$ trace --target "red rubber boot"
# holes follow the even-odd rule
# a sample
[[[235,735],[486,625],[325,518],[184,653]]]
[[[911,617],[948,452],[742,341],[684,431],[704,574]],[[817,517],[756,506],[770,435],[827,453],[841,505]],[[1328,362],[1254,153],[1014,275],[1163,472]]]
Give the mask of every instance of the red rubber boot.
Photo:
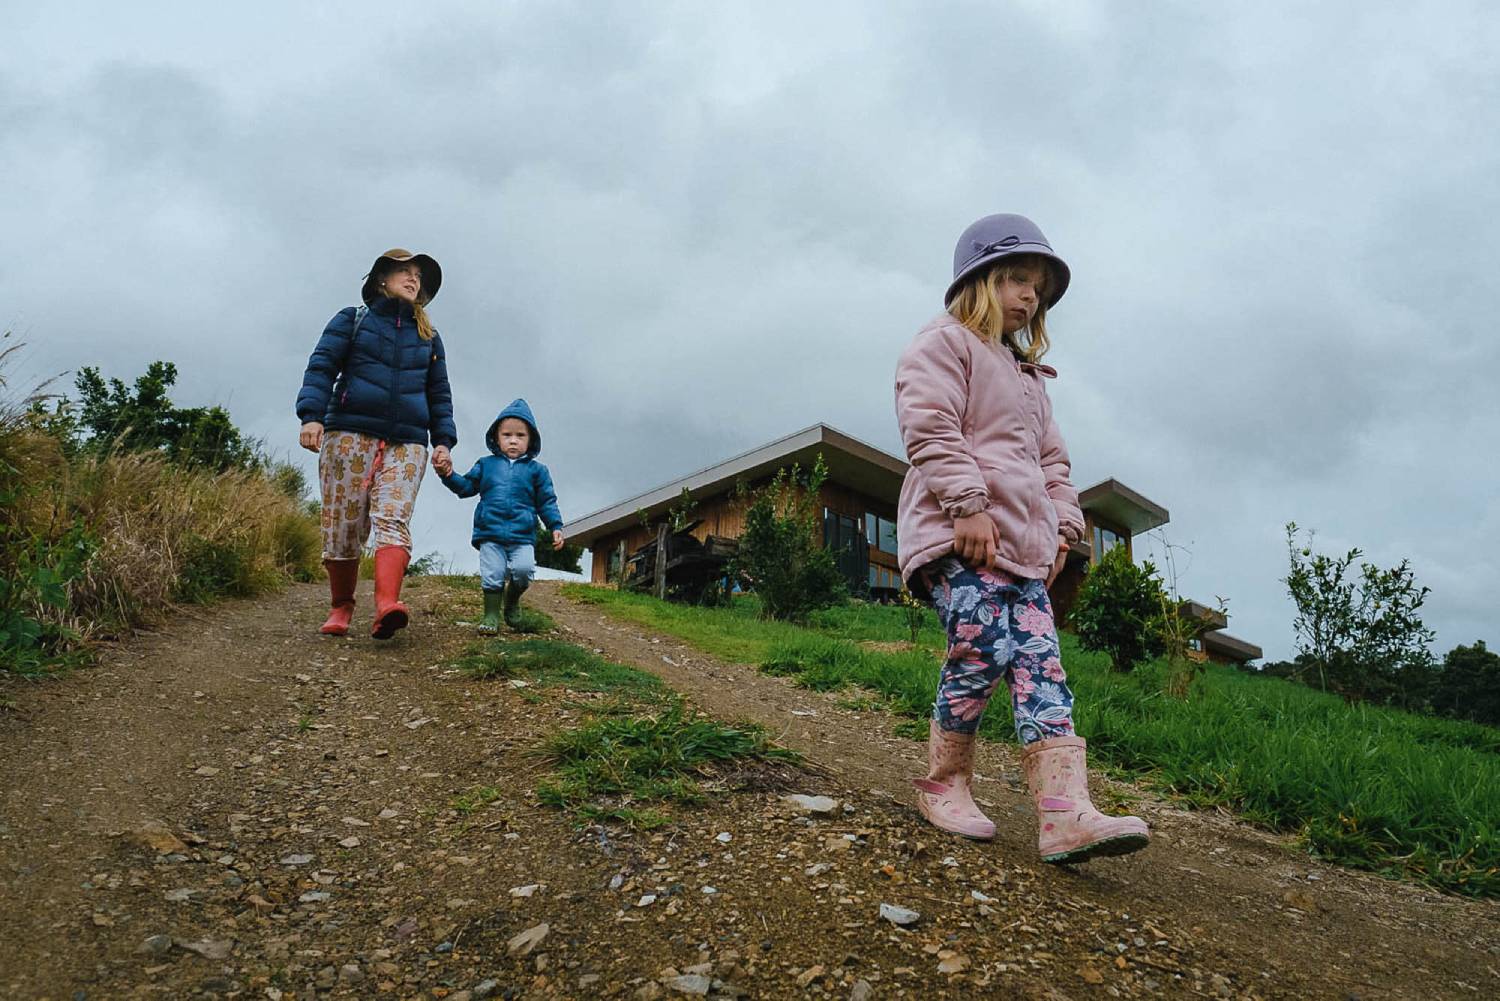
[[[334,560],[323,561],[330,582],[331,610],[327,619],[320,629],[320,634],[332,636],[343,636],[347,634],[355,604],[355,589],[358,577],[359,559]]]
[[[376,549],[374,556],[374,582],[376,614],[371,633],[373,639],[387,639],[408,624],[409,610],[399,599],[404,576],[410,557],[409,551],[399,546],[387,546]]]

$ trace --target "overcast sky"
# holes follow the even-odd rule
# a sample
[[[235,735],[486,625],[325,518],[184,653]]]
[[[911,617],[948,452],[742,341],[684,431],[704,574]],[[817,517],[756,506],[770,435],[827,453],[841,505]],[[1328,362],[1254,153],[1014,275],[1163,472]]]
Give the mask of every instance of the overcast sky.
[[[431,313],[448,346],[460,434],[456,462],[472,462],[493,413],[519,394],[536,409],[565,517],[576,517],[820,420],[898,454],[891,381],[898,352],[941,305],[957,233],[981,214],[1018,211],[1035,219],[1073,269],[1073,285],[1051,317],[1054,404],[1082,487],[1111,475],[1169,509],[1184,594],[1229,599],[1230,631],[1281,657],[1293,653],[1283,525],[1294,518],[1331,551],[1360,545],[1381,566],[1409,557],[1432,594],[1425,609],[1440,651],[1481,638],[1496,645],[1500,477],[1496,270],[1500,262],[1500,15],[1488,4],[985,3],[258,3],[253,5],[4,3],[7,42],[0,60],[0,322],[29,344],[23,375],[93,366],[130,381],[156,358],[179,365],[178,404],[226,403],[237,423],[303,463],[292,406],[310,348],[331,314],[353,301],[374,255],[394,244],[434,254],[446,276]],[[417,551],[442,550],[471,571],[470,509],[429,478],[414,523]]]

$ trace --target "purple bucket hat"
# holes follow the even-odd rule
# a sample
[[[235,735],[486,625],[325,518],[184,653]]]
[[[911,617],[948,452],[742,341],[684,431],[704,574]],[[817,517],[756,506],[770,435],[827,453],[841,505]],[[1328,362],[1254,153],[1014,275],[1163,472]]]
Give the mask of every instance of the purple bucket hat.
[[[1050,310],[1067,290],[1070,279],[1070,270],[1065,262],[1055,254],[1047,240],[1038,227],[1024,216],[1012,214],[996,214],[981,218],[966,228],[958,240],[954,254],[954,277],[945,295],[945,306],[951,303],[963,282],[968,276],[1002,258],[1026,254],[1042,256],[1051,262],[1054,274],[1054,287],[1046,305]]]

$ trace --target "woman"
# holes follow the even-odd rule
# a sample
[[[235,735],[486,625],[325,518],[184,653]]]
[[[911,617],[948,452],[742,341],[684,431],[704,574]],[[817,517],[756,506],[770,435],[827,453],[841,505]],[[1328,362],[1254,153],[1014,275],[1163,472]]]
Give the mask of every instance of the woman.
[[[330,581],[332,611],[320,630],[324,635],[345,636],[351,620],[361,552],[373,526],[376,610],[371,636],[385,640],[408,623],[408,611],[398,598],[411,551],[410,519],[425,467],[430,440],[434,465],[444,465],[457,440],[443,346],[424,309],[440,288],[442,277],[438,263],[428,256],[394,248],[375,259],[361,291],[364,306],[344,308],[328,323],[309,360],[295,408],[302,425],[299,444],[319,454],[324,562]]]

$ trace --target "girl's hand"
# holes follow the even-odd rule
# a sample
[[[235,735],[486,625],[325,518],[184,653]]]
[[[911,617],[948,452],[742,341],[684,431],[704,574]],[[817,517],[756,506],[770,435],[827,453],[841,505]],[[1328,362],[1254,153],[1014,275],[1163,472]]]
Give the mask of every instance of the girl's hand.
[[[1058,552],[1051,571],[1046,580],[1046,587],[1050,588],[1064,567],[1067,555],[1070,550],[1070,546],[1060,534],[1058,540]]]
[[[552,533],[553,550],[562,550],[564,543],[564,536],[561,530],[554,530]]]
[[[316,452],[320,450],[324,429],[323,424],[315,421],[302,424],[299,437],[299,445],[309,451]]]
[[[976,568],[987,569],[993,567],[996,549],[999,539],[998,525],[983,512],[954,520],[954,548],[959,557],[968,564]]]
[[[433,449],[431,461],[434,469],[442,476],[451,475],[453,467],[449,447],[442,445],[438,445]]]

